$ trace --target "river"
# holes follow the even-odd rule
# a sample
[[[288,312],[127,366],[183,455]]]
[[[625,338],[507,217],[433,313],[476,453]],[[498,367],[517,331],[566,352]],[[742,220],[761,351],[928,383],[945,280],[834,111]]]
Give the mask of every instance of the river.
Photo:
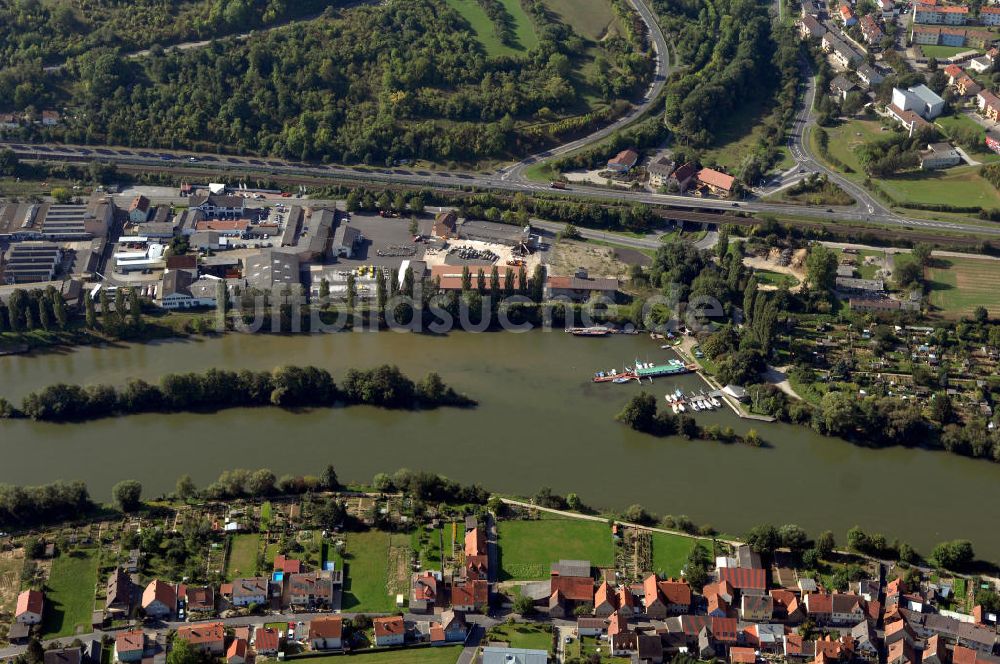
[[[695,521],[736,535],[755,523],[798,523],[813,533],[831,528],[842,542],[851,525],[906,540],[926,554],[937,541],[959,537],[972,539],[980,556],[1000,561],[1000,529],[984,521],[985,511],[1000,503],[1000,465],[939,452],[898,448],[874,450],[819,436],[807,428],[752,422],[769,446],[761,449],[676,438],[658,439],[633,432],[612,419],[631,395],[644,388],[661,397],[669,389],[702,389],[698,376],[659,379],[652,386],[592,384],[592,371],[669,356],[644,336],[580,339],[538,331],[529,333],[457,333],[445,338],[388,332],[308,336],[229,335],[215,338],[74,350],[31,357],[0,357],[0,394],[17,403],[26,392],[57,382],[122,384],[131,376],[153,381],[171,371],[199,371],[211,367],[267,369],[283,364],[322,365],[341,377],[346,369],[394,362],[415,379],[434,369],[446,382],[480,401],[478,409],[402,413],[362,407],[293,413],[275,409],[238,409],[213,414],[141,415],[66,426],[13,420],[0,425],[0,482],[31,484],[63,479],[84,479],[97,499],[109,499],[111,485],[125,477],[141,480],[148,496],[171,490],[177,477],[187,472],[203,487],[225,469],[269,467],[276,473],[318,473],[331,462],[343,479],[362,480],[403,467],[434,471],[463,482],[478,482],[493,490],[529,495],[545,485],[560,493],[574,491],[590,504],[616,509],[637,502],[661,514],[686,514]],[[742,433],[752,426],[727,410],[698,415],[700,422],[730,425]]]

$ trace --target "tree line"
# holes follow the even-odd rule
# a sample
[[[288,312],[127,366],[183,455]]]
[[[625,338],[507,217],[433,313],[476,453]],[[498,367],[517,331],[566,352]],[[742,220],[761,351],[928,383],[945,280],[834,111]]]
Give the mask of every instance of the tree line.
[[[616,416],[616,420],[637,431],[657,436],[681,435],[689,439],[717,440],[728,443],[736,442],[759,448],[764,444],[758,433],[753,429],[743,436],[738,435],[731,427],[722,428],[716,425],[704,427],[698,424],[692,416],[687,414],[675,415],[664,409],[658,409],[656,397],[646,392],[642,392],[632,398]]]
[[[3,409],[9,417],[24,417],[39,421],[56,422],[83,421],[128,414],[217,410],[229,408],[272,406],[291,408],[331,407],[338,403],[372,405],[385,408],[434,408],[444,406],[466,407],[475,405],[474,401],[455,392],[433,372],[417,384],[408,378],[395,366],[385,365],[367,371],[349,370],[338,387],[329,371],[320,368],[288,366],[269,371],[232,371],[211,369],[203,373],[168,374],[156,385],[132,378],[125,386],[55,384],[24,396],[20,409],[12,409],[8,403]]]

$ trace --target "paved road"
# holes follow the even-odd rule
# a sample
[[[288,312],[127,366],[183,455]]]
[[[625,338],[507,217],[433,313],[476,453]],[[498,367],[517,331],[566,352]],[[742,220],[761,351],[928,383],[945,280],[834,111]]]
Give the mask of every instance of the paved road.
[[[633,109],[611,124],[579,139],[529,157],[500,171],[502,180],[514,182],[529,182],[523,173],[527,168],[538,162],[568,153],[603,139],[638,119],[653,107],[664,87],[670,71],[670,55],[667,41],[652,11],[645,0],[629,0],[646,25],[649,39],[654,51],[655,63],[655,71],[653,81],[645,96],[635,104]]]

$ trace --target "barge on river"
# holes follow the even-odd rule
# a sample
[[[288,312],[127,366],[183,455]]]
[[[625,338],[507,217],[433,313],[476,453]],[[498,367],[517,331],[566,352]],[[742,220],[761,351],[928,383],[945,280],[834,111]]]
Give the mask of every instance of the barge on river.
[[[697,366],[693,364],[687,364],[677,359],[672,359],[663,364],[635,361],[634,367],[627,367],[620,372],[614,369],[604,372],[596,372],[593,378],[593,382],[603,382],[624,383],[634,380],[641,382],[644,378],[651,380],[657,377],[679,375],[690,373],[696,370]]]

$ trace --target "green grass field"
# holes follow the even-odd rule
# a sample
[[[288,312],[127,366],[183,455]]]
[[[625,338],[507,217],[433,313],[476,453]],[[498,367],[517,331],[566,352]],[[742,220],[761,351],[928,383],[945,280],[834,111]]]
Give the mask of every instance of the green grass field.
[[[462,650],[460,646],[444,646],[442,647],[410,648],[384,651],[367,652],[363,649],[352,652],[352,656],[358,664],[455,664]],[[308,658],[308,664],[340,664],[345,660],[343,656]]]
[[[696,539],[661,533],[652,533],[652,547],[654,571],[662,577],[668,577],[679,578],[681,570],[684,566],[691,551],[697,543]],[[710,553],[712,552],[711,542],[704,542]]]
[[[1000,315],[1000,267],[1000,261],[981,259],[968,259],[948,258],[935,260],[933,265],[925,269],[925,277],[928,287],[930,303],[946,315],[955,317],[971,315],[976,307],[984,305],[993,317]]]
[[[359,533],[349,533],[346,538],[346,553],[344,557],[337,556],[337,563],[342,565],[345,572],[345,581],[342,602],[342,610],[377,612],[386,612],[395,609],[395,598],[388,595],[387,581],[390,534],[382,531],[368,531]]]
[[[576,559],[589,560],[593,566],[610,566],[613,562],[613,548],[609,529],[606,523],[569,519],[543,519],[532,521],[504,521],[499,524],[499,542],[502,580],[513,579],[526,580],[548,578],[551,563],[563,559]]]
[[[932,45],[922,45],[921,49],[926,57],[933,57],[939,59],[949,58],[959,53],[975,50],[967,46],[963,47],[955,47]]]
[[[497,38],[491,21],[477,0],[446,0],[447,4],[463,17],[469,24],[486,51],[487,55],[492,57],[518,54],[536,47],[538,43],[538,38],[530,19],[521,6],[518,0],[500,0],[509,14],[513,17],[515,29],[515,48],[504,44]]]
[[[764,99],[760,102],[747,104],[731,114],[725,126],[716,132],[713,146],[703,153],[702,161],[715,164],[732,172],[742,164],[746,156],[754,151],[761,135],[761,123],[771,110]],[[781,146],[780,151],[782,155],[773,170],[783,170],[791,166],[793,162],[785,147]]]
[[[925,204],[947,204],[957,206],[977,206],[990,209],[1000,207],[1000,193],[988,182],[979,175],[980,167],[965,166],[942,170],[910,173],[879,180],[879,185],[891,196],[902,204],[908,203]]]
[[[95,550],[78,550],[73,552],[61,554],[53,563],[49,578],[45,586],[46,602],[42,629],[44,638],[53,638],[69,636],[90,630],[98,571],[98,556]]]
[[[490,640],[506,641],[510,643],[510,647],[515,648],[535,649],[549,651],[552,647],[553,638],[552,633],[542,630],[538,624],[504,624],[498,625],[490,630],[489,634]]]
[[[774,286],[779,288],[783,286],[792,287],[799,283],[798,279],[791,275],[765,270],[756,270],[754,273],[757,278],[760,285]]]
[[[859,173],[863,170],[853,150],[860,145],[887,133],[882,131],[882,126],[879,122],[864,120],[852,120],[833,127],[825,128],[829,137],[828,150],[831,155]]]
[[[231,539],[230,549],[225,568],[225,576],[228,581],[238,578],[255,576],[258,572],[257,558],[260,541],[259,534],[246,534],[244,535],[236,535]]]
[[[576,33],[586,38],[597,41],[609,35],[620,34],[620,26],[608,0],[544,0],[544,4],[564,22],[568,24]]]

